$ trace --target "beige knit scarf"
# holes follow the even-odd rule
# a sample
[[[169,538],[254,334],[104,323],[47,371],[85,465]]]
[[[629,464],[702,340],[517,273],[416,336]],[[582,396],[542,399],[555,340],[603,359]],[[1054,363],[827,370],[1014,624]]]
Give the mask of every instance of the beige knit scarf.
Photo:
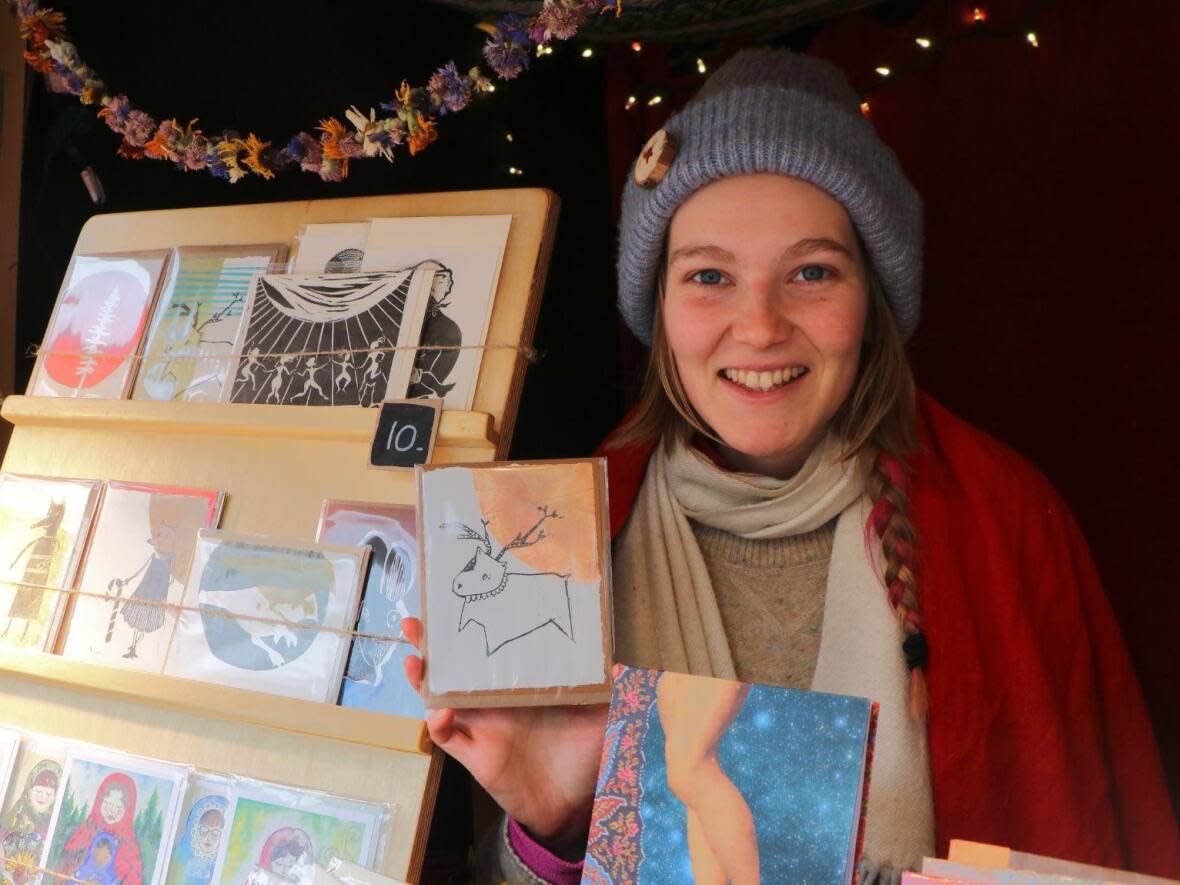
[[[901,648],[902,635],[879,579],[879,545],[866,543],[864,530],[870,505],[863,493],[863,478],[854,463],[839,461],[840,443],[830,435],[812,454],[798,473],[786,480],[721,470],[699,451],[679,440],[657,446],[613,562],[617,657],[631,665],[733,679],[738,677],[707,568],[689,520],[748,539],[780,538],[810,532],[837,518],[827,585],[821,641],[811,689],[867,697],[880,703],[865,847],[867,881],[889,881],[934,850],[933,810],[925,732],[908,714],[908,673]]]

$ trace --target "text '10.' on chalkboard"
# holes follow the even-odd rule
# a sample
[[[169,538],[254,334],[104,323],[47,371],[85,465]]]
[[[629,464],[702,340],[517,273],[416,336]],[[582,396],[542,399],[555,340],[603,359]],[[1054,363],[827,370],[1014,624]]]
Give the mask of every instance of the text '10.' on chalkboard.
[[[428,463],[433,446],[442,405],[441,400],[407,400],[382,403],[370,455],[370,465],[374,467],[391,468],[411,468],[416,465]]]

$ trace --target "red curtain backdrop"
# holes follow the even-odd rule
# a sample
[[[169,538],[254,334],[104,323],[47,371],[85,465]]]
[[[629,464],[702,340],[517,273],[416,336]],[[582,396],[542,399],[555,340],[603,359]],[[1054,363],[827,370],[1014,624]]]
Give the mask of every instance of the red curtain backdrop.
[[[956,412],[1016,448],[1041,468],[1069,501],[1087,535],[1138,670],[1158,734],[1174,802],[1180,799],[1180,710],[1175,682],[1180,676],[1180,558],[1177,390],[1180,374],[1174,341],[1180,324],[1180,297],[1173,232],[1179,205],[1180,123],[1175,112],[1180,76],[1173,60],[1180,41],[1180,4],[1155,0],[959,3],[929,2],[903,24],[887,25],[871,14],[851,15],[820,30],[808,51],[838,63],[868,98],[872,121],[919,189],[926,204],[926,260],[922,324],[911,348],[919,384]],[[613,180],[620,183],[646,137],[695,90],[701,80],[662,47],[645,46],[640,54],[626,49],[610,59],[606,97]],[[995,36],[963,37],[975,6],[983,7]],[[643,354],[637,345],[623,355],[632,368]],[[920,35],[935,41],[928,54],[914,43]],[[874,73],[879,64],[893,69],[888,79]],[[651,107],[646,103],[657,91],[665,100]],[[632,93],[637,107],[624,109]],[[1038,48],[1025,36],[1034,30]]]

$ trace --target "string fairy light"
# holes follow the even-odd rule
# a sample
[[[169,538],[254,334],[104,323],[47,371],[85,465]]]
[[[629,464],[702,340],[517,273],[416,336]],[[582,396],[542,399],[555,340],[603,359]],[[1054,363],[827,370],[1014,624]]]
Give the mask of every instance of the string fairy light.
[[[1024,21],[1013,26],[998,28],[989,21],[991,17],[988,8],[982,5],[971,5],[964,10],[963,20],[967,27],[961,32],[940,37],[937,47],[934,35],[924,34],[912,38],[920,55],[932,57],[943,53],[949,48],[964,40],[982,37],[995,38],[1009,38],[1021,35],[1031,48],[1040,48],[1039,33],[1030,27],[1039,3],[1033,3],[1033,9]],[[894,65],[877,65],[873,71],[882,79],[898,79],[918,64],[912,61]],[[860,109],[863,116],[869,117],[871,113],[869,94],[863,94]]]

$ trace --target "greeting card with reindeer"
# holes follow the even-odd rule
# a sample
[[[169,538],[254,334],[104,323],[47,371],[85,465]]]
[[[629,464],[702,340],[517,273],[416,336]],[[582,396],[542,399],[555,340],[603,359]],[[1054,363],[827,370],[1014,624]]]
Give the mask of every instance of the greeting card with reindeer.
[[[284,542],[217,531],[201,531],[185,590],[183,607],[165,665],[166,674],[332,704],[338,695],[370,548]]]
[[[602,702],[609,698],[613,639],[605,460],[596,459],[484,465],[443,465],[418,467],[419,528],[426,671],[424,695],[427,706],[469,707]]]

